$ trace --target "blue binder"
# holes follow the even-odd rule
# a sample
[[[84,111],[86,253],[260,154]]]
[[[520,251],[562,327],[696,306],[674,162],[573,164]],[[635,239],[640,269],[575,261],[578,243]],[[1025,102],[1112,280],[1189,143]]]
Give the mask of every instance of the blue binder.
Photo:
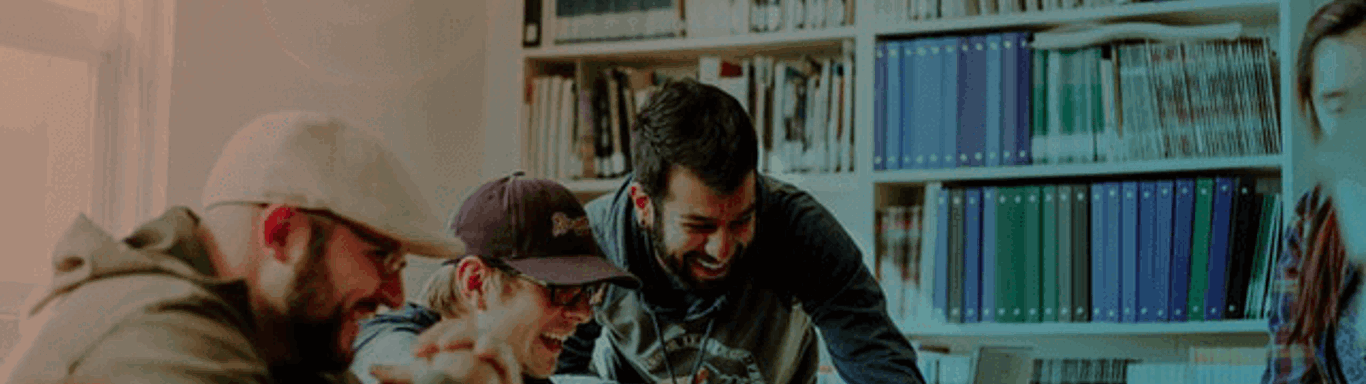
[[[1121,322],[1132,323],[1137,321],[1138,299],[1138,282],[1140,271],[1138,267],[1138,223],[1139,219],[1138,198],[1138,182],[1134,181],[1121,182],[1121,196],[1122,202],[1120,247],[1121,259],[1119,270],[1120,293],[1121,297]]]
[[[884,158],[886,133],[887,81],[886,77],[887,67],[886,54],[888,42],[878,42],[876,46],[875,59],[875,87],[874,120],[874,143],[873,170],[885,170]],[[774,110],[780,109],[775,106]]]
[[[884,169],[893,170],[901,169],[900,161],[901,153],[902,114],[901,110],[905,104],[902,100],[904,82],[902,78],[902,47],[908,42],[900,41],[890,41],[887,48],[887,101],[886,124],[884,143]]]
[[[1032,87],[1032,60],[1034,52],[1029,46],[1028,42],[1033,37],[1029,32],[1017,33],[1019,39],[1016,52],[1018,56],[1016,78],[1016,98],[1017,102],[1016,133],[1016,164],[1023,165],[1032,164],[1032,156],[1030,142],[1032,138],[1030,133],[1032,102],[1044,102],[1043,100],[1031,101]]]
[[[915,161],[914,143],[920,127],[918,122],[920,103],[922,99],[917,96],[923,91],[920,86],[924,84],[919,82],[920,68],[924,58],[918,55],[918,48],[923,44],[921,40],[908,40],[902,42],[901,51],[901,68],[902,89],[901,99],[903,104],[901,108],[901,157],[900,164],[902,169],[912,169],[923,168],[923,162],[918,166]]]
[[[1162,180],[1157,182],[1155,217],[1156,222],[1155,236],[1154,265],[1153,269],[1154,273],[1155,298],[1152,308],[1156,312],[1154,321],[1165,322],[1170,320],[1170,314],[1169,309],[1171,305],[1170,295],[1171,291],[1172,251],[1173,240],[1177,235],[1172,231],[1174,196],[1174,184],[1172,180]]]
[[[960,165],[958,157],[958,137],[959,123],[958,119],[959,107],[959,80],[963,75],[961,67],[964,55],[968,54],[966,38],[960,37],[948,37],[940,40],[943,48],[941,57],[943,63],[941,97],[936,98],[941,104],[936,105],[943,115],[940,127],[941,143],[940,152],[941,168],[954,168]]]
[[[1020,85],[1018,78],[1018,68],[1022,51],[1028,51],[1018,45],[1023,33],[1015,32],[1009,32],[1002,35],[1002,43],[1000,73],[1000,97],[1001,101],[1000,126],[1000,146],[999,163],[1006,166],[1019,164],[1017,157],[1018,150],[1016,141],[1019,121],[1019,102],[1017,89]]]
[[[958,90],[958,123],[959,133],[957,140],[958,167],[976,167],[983,165],[983,154],[980,148],[984,146],[985,127],[987,111],[986,98],[987,91],[986,78],[988,49],[986,36],[972,36],[967,38],[966,50],[960,56]]]
[[[1136,317],[1138,322],[1151,322],[1156,320],[1156,311],[1154,307],[1156,290],[1155,277],[1155,246],[1157,234],[1156,205],[1156,183],[1152,181],[1139,182],[1138,201],[1139,214],[1138,219],[1138,276],[1136,287],[1137,296]]]
[[[1175,197],[1172,214],[1172,253],[1170,281],[1170,303],[1169,308],[1170,320],[1174,322],[1184,322],[1189,318],[1185,310],[1189,292],[1189,285],[1191,281],[1191,253],[1195,198],[1195,181],[1191,179],[1176,179],[1174,187],[1174,193]]]
[[[1092,322],[1107,322],[1108,318],[1105,311],[1108,307],[1105,294],[1106,290],[1105,285],[1107,275],[1108,250],[1107,246],[1108,232],[1107,223],[1113,221],[1108,215],[1106,193],[1106,183],[1091,183],[1090,194],[1090,267],[1091,311],[1090,318]]]
[[[936,219],[937,228],[935,235],[935,280],[933,309],[936,319],[947,319],[948,293],[948,259],[949,206],[948,201],[950,193],[948,189],[939,189],[935,197],[938,208],[936,212]]]
[[[1215,194],[1213,198],[1211,222],[1210,251],[1208,283],[1205,298],[1205,321],[1222,320],[1225,312],[1228,275],[1227,277],[1233,199],[1234,195],[1233,179],[1225,177],[1215,178]]]
[[[984,109],[985,117],[985,147],[983,151],[985,158],[982,162],[983,166],[994,167],[1002,165],[1002,124],[1003,120],[1002,115],[1005,111],[1002,91],[1003,87],[1002,74],[1003,57],[1006,53],[1002,34],[992,34],[987,36],[986,64],[985,77],[985,95],[986,100]]]
[[[915,136],[914,151],[917,159],[923,158],[923,165],[918,168],[937,169],[942,167],[940,150],[944,116],[941,110],[943,103],[940,97],[944,83],[941,78],[944,62],[943,55],[945,54],[942,39],[920,39],[917,47],[916,98]]]

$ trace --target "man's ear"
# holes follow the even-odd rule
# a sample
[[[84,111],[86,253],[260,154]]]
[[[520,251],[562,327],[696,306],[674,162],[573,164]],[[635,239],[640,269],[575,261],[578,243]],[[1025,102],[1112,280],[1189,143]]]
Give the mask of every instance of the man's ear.
[[[464,302],[479,310],[487,309],[487,303],[485,299],[485,295],[488,285],[491,268],[477,256],[467,256],[456,263],[456,276],[459,299]]]
[[[637,219],[642,227],[649,228],[654,222],[654,205],[650,197],[644,192],[642,187],[637,182],[632,182],[628,187],[628,192],[631,205]]]
[[[265,252],[266,256],[282,264],[290,265],[301,260],[307,254],[312,233],[315,229],[313,223],[304,213],[293,207],[275,204],[266,207],[258,219],[259,236],[256,236],[258,243],[258,248]]]

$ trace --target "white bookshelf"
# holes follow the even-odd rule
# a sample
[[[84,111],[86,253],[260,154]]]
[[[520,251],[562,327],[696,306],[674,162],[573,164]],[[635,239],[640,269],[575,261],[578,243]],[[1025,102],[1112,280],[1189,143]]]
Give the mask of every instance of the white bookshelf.
[[[1111,336],[1122,335],[1182,335],[1205,334],[1245,334],[1254,335],[1267,333],[1268,325],[1266,320],[1232,320],[1226,321],[1164,323],[1050,323],[1016,324],[981,323],[977,324],[947,324],[913,325],[906,327],[905,332],[912,335],[942,337],[970,335],[976,337],[1081,337],[1103,335]]]
[[[613,43],[588,43],[564,45],[523,50],[524,59],[532,60],[602,59],[615,60],[626,58],[633,60],[695,60],[700,54],[751,54],[755,49],[780,50],[784,47],[793,47],[805,51],[822,47],[838,50],[842,41],[855,38],[859,30],[852,27],[839,27],[822,29],[802,30],[791,32],[754,33],[710,38],[673,38],[629,41]]]
[[[611,179],[582,179],[561,181],[562,184],[572,191],[585,194],[598,194],[607,193],[615,190],[625,180],[621,178],[613,178]]]
[[[1293,68],[1295,52],[1305,21],[1315,8],[1313,2],[1298,0],[1195,0],[1131,4],[1100,8],[985,16],[879,25],[870,0],[858,0],[854,27],[760,33],[698,39],[682,38],[565,45],[545,44],[542,48],[499,47],[515,64],[489,67],[489,84],[504,84],[520,91],[537,70],[547,65],[574,66],[581,69],[609,63],[634,63],[653,66],[695,63],[700,54],[737,57],[853,51],[855,59],[854,111],[856,171],[849,174],[784,174],[772,175],[809,191],[828,208],[861,247],[870,265],[875,243],[875,209],[904,200],[927,184],[959,184],[1008,183],[1032,179],[1066,180],[1071,179],[1140,177],[1162,174],[1249,173],[1279,178],[1283,200],[1289,206],[1307,182],[1296,175],[1296,163],[1303,161],[1306,140],[1293,100]],[[873,49],[879,40],[924,36],[1022,30],[1038,32],[1062,25],[1104,21],[1145,21],[1178,24],[1241,22],[1247,30],[1270,31],[1279,66],[1271,73],[1279,79],[1282,154],[1225,158],[1196,158],[1121,162],[916,170],[872,171],[874,70]],[[947,324],[906,327],[905,333],[916,342],[948,344],[960,349],[991,342],[1020,343],[1060,349],[1053,354],[1061,356],[1127,353],[1137,356],[1175,356],[1191,345],[1258,346],[1268,342],[1265,319],[1205,322],[1118,324],[1109,323]],[[524,92],[490,92],[487,133],[507,138],[488,142],[511,143],[510,147],[486,148],[526,162],[526,141],[522,129],[505,132],[522,112]],[[620,185],[620,179],[563,181],[583,198],[608,193]],[[521,24],[519,12],[516,19],[502,22]]]
[[[1204,24],[1237,21],[1249,25],[1275,24],[1278,19],[1280,0],[1183,0],[1170,2],[1125,4],[1093,8],[1073,9],[1048,12],[978,16],[879,26],[876,30],[877,35],[907,35],[1005,29],[1037,29],[1077,23],[1092,22],[1140,20],[1179,24]]]
[[[1078,163],[1051,165],[1035,165],[996,167],[974,167],[928,170],[904,170],[877,172],[873,177],[875,182],[889,184],[920,184],[937,181],[975,181],[998,180],[1137,175],[1160,173],[1234,171],[1247,172],[1279,173],[1286,163],[1286,157],[1279,155],[1238,157],[1151,160],[1109,163]]]

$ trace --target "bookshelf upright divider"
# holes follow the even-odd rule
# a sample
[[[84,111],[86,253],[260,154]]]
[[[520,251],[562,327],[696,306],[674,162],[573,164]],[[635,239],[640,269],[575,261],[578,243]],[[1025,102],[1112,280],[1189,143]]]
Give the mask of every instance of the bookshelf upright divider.
[[[875,6],[891,3],[885,0],[855,0],[853,24],[806,30],[743,33],[729,36],[560,44],[544,37],[540,48],[516,48],[519,65],[489,69],[489,84],[522,84],[530,89],[543,76],[564,76],[576,86],[571,101],[576,110],[573,137],[585,137],[583,129],[593,129],[595,156],[607,151],[599,135],[625,134],[588,126],[578,113],[610,113],[627,120],[626,111],[612,110],[640,102],[620,98],[639,97],[632,86],[645,84],[637,71],[650,71],[649,78],[670,77],[698,68],[701,57],[719,57],[723,65],[742,65],[748,95],[764,89],[755,85],[762,73],[771,70],[770,99],[751,104],[767,106],[767,112],[755,111],[765,148],[761,163],[799,161],[806,148],[791,156],[779,136],[795,125],[782,118],[792,102],[777,94],[786,87],[784,68],[799,72],[811,90],[824,90],[835,106],[841,54],[850,53],[853,61],[842,67],[845,82],[853,76],[852,95],[845,95],[854,124],[848,128],[828,117],[829,126],[807,122],[803,129],[852,129],[853,171],[829,164],[773,176],[808,190],[832,212],[860,246],[870,270],[877,271],[883,240],[878,233],[879,213],[888,206],[925,206],[925,228],[933,228],[924,192],[929,185],[943,190],[989,187],[1010,188],[1028,186],[1211,178],[1229,176],[1273,180],[1255,191],[1277,196],[1286,208],[1310,183],[1294,173],[1296,163],[1304,160],[1305,140],[1293,98],[1293,61],[1300,34],[1314,5],[1297,0],[1193,0],[1134,3],[1085,8],[886,23]],[[1173,97],[1190,98],[1159,117],[1194,130],[1211,128],[1198,119],[1215,119],[1224,91],[1237,88],[1256,96],[1275,91],[1268,118],[1279,144],[1269,153],[1247,152],[1237,156],[1177,154],[1178,148],[1165,157],[1104,162],[1091,160],[1054,164],[1035,156],[1033,164],[925,169],[874,170],[874,156],[885,137],[876,137],[879,92],[877,51],[882,43],[955,36],[982,36],[1013,31],[1038,32],[1065,25],[1089,22],[1156,22],[1187,25],[1239,21],[1249,30],[1271,31],[1263,58],[1275,65],[1262,75],[1269,83],[1254,81],[1253,68],[1235,74],[1253,76],[1199,84],[1204,99],[1173,92],[1179,81],[1204,81],[1204,76],[1172,72],[1201,65],[1224,74],[1237,64],[1251,68],[1253,62],[1216,62],[1191,53],[1177,61],[1152,61],[1165,52],[1197,52],[1191,45],[1133,44],[1146,51],[1122,58],[1118,44],[1089,65],[1107,65],[1107,57],[1124,66],[1131,58],[1149,59],[1148,76],[1165,76],[1145,86],[1159,96],[1146,101],[1153,108]],[[1249,319],[1199,322],[1158,321],[1129,324],[1096,319],[1083,322],[946,324],[922,315],[898,324],[912,341],[953,344],[956,350],[989,343],[1064,346],[1063,340],[1085,337],[1140,349],[1145,356],[1183,356],[1180,351],[1194,345],[1264,346],[1268,340],[1265,320],[1249,311]],[[504,114],[515,108],[522,124],[517,148],[488,148],[519,152],[520,168],[541,171],[546,157],[576,155],[548,153],[537,132],[541,111],[520,98],[536,103],[538,90],[517,93],[519,100],[489,100],[490,113]],[[613,191],[620,185],[623,172],[598,171],[598,175],[571,177],[543,173],[536,176],[557,178],[585,200]],[[1254,60],[1262,45],[1229,45],[1232,59]],[[1051,351],[1053,357],[1089,357],[1089,346]],[[623,91],[600,101],[596,92],[603,85]],[[1042,99],[1031,103],[1045,103],[1045,113],[1061,113]],[[934,241],[936,233],[920,233],[920,241]],[[505,128],[489,126],[488,134],[501,134]],[[841,113],[834,107],[826,107],[824,116]],[[1236,131],[1228,135],[1255,135],[1253,131]],[[1117,83],[1133,74],[1116,74]],[[758,57],[778,62],[772,68]],[[1144,91],[1140,86],[1116,93]],[[1101,111],[1085,117],[1102,119]],[[1164,138],[1176,149],[1177,139]],[[917,270],[920,277],[935,271]],[[809,63],[825,70],[804,68]],[[552,2],[545,14],[554,13]],[[1290,218],[1285,208],[1282,222]],[[1031,134],[1027,127],[1017,134]]]

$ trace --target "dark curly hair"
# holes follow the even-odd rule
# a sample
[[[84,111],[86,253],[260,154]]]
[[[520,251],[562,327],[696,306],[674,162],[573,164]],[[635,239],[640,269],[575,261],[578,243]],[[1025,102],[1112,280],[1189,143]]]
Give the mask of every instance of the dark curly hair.
[[[717,193],[730,194],[737,190],[745,178],[756,170],[758,161],[758,139],[750,117],[740,102],[719,88],[687,79],[669,81],[652,96],[639,113],[636,125],[631,132],[631,157],[635,180],[652,200],[660,202],[667,197],[669,176],[675,168],[687,169],[697,175],[703,183]]]

